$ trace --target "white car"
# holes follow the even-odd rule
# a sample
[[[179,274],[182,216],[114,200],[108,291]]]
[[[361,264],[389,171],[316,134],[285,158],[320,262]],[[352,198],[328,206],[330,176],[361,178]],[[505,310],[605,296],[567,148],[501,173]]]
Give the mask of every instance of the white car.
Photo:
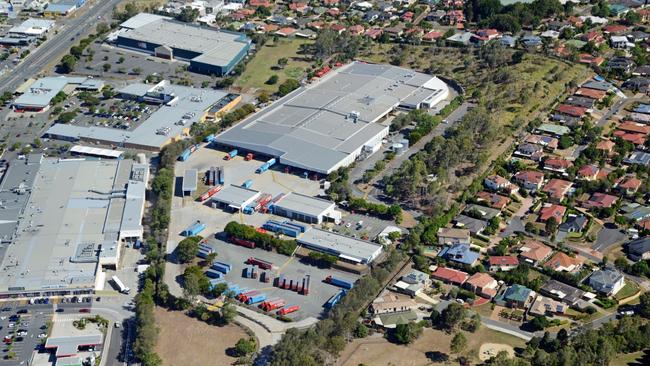
[[[350,228],[352,224],[349,222],[347,223],[346,223],[345,227],[348,228]]]
[[[44,333],[42,333],[38,335],[39,340],[41,338],[45,338],[48,336]]]

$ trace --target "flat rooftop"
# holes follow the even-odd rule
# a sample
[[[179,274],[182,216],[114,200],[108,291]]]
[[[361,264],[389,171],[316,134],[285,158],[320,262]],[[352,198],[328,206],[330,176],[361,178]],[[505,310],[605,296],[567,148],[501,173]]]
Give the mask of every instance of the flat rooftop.
[[[329,201],[296,193],[289,193],[273,205],[285,210],[303,213],[314,217],[318,217],[328,210],[335,206],[334,202]]]
[[[302,236],[297,239],[298,243],[309,248],[314,248],[334,254],[336,254],[343,258],[357,262],[371,262],[383,250],[381,245],[328,231],[313,228],[306,231]]]
[[[71,316],[69,315],[63,316],[56,314],[53,320],[52,332],[45,344],[45,348],[56,348],[56,356],[67,356],[76,354],[80,346],[84,346],[99,345],[103,343],[103,334],[96,324],[89,322],[84,329],[78,329],[73,325],[73,321],[83,318],[82,316]]]
[[[103,85],[103,81],[90,78],[82,77],[53,76],[51,77],[46,77],[35,80],[13,103],[14,106],[21,107],[44,107],[48,106],[51,100],[60,92],[69,85],[73,85],[77,87],[97,89]]]
[[[235,209],[239,209],[243,207],[251,202],[260,195],[260,192],[258,191],[235,185],[228,185],[214,195],[211,199],[214,201],[220,202],[231,207]]]
[[[280,158],[281,163],[317,172],[327,173],[353,161],[343,161],[351,155],[358,154],[364,145],[380,141],[388,132],[388,126],[376,122],[408,99],[419,98],[424,100],[446,85],[436,77],[399,67],[353,62],[327,74],[324,78],[312,85],[304,86],[277,101],[270,106],[217,136],[216,141],[221,144],[237,147]]]
[[[184,171],[183,179],[182,184],[182,189],[184,192],[189,191],[195,191],[197,190],[198,178],[198,170],[196,169],[189,169]]]
[[[132,162],[128,160],[97,160],[75,159],[61,160],[47,157],[38,164],[27,159],[13,161],[2,188],[13,189],[19,182],[24,182],[24,192],[15,206],[13,201],[3,201],[8,210],[0,210],[4,218],[10,211],[15,221],[1,226],[11,245],[5,246],[0,259],[0,293],[15,292],[78,289],[94,289],[99,257],[115,256],[118,249],[119,234],[125,207],[125,195],[132,168]]]
[[[186,50],[198,55],[191,60],[212,65],[226,66],[249,45],[245,34],[226,31],[179,22],[167,17],[159,17],[148,15],[140,16],[132,21],[130,19],[123,23],[118,37],[159,45],[164,45],[172,48]],[[182,58],[176,54],[175,57]]]
[[[143,96],[147,93],[165,93],[176,97],[169,103],[162,106],[133,130],[125,130],[114,128],[91,126],[81,126],[66,124],[55,124],[47,130],[46,134],[54,138],[62,138],[75,141],[81,139],[89,141],[107,141],[119,146],[126,144],[141,146],[150,149],[159,149],[163,146],[173,137],[179,136],[193,124],[200,121],[206,111],[228,95],[228,93],[209,89],[201,89],[169,84],[167,81],[156,85],[144,84],[133,84],[120,91],[120,93],[137,96]],[[160,134],[156,131],[165,128],[169,129],[168,134]],[[186,121],[184,125],[176,123],[182,120]]]

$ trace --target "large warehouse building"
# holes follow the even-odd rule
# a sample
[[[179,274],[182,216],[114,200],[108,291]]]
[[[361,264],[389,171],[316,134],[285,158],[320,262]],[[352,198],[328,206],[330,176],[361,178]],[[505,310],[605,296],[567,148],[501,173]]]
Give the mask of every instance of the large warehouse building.
[[[120,25],[120,30],[113,35],[114,42],[121,47],[151,54],[155,56],[172,60],[177,59],[189,62],[189,70],[198,73],[222,76],[231,72],[237,64],[246,57],[250,48],[251,41],[245,34],[208,28],[175,21],[171,18],[147,13],[141,13],[126,21]]]
[[[368,154],[376,152],[389,132],[389,125],[378,122],[394,109],[430,108],[449,97],[449,87],[437,77],[394,66],[369,64],[354,62],[331,72],[316,84],[302,87],[284,97],[265,109],[217,136],[216,142],[227,147],[234,147],[278,158],[281,164],[318,173],[326,174],[352,163],[363,153]]]
[[[12,161],[0,184],[0,240],[0,297],[46,296],[91,293],[103,286],[102,266],[116,268],[120,258],[121,242],[141,240],[143,234],[142,217],[144,208],[148,166],[134,163],[130,160],[100,160],[44,158],[40,155],[31,155],[26,159]]]
[[[336,210],[336,206],[334,202],[318,198],[308,196],[296,193],[289,193],[273,204],[273,213],[277,215],[312,224],[320,224],[326,221],[339,223],[342,215],[341,212]]]
[[[215,106],[230,106],[233,95],[225,92],[209,89],[201,89],[171,84],[167,81],[162,81],[155,85],[138,83],[130,85],[119,91],[122,98],[161,106],[154,113],[134,128],[126,130],[106,127],[65,124],[55,124],[46,131],[45,137],[74,142],[81,141],[97,144],[152,151],[157,151],[166,145],[188,135],[192,124],[204,121],[207,118],[215,118]]]
[[[381,245],[332,232],[313,228],[305,232],[302,236],[297,239],[298,243],[306,248],[326,253],[337,256],[341,260],[359,264],[370,264],[382,253],[383,249]]]

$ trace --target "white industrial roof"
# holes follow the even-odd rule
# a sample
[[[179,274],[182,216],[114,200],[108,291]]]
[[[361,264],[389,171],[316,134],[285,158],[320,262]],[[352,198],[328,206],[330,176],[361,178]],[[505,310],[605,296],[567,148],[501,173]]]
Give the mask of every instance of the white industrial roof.
[[[75,153],[87,155],[106,157],[113,158],[119,158],[123,153],[123,151],[116,150],[91,147],[79,145],[74,145],[70,150],[70,152]]]
[[[54,97],[68,85],[71,84],[81,87],[96,88],[101,85],[103,85],[103,81],[84,77],[73,77],[60,76],[56,77],[47,77],[35,80],[24,92],[24,94],[20,95],[12,104],[19,106],[42,107],[46,107]]]
[[[260,196],[260,192],[258,191],[235,185],[226,186],[212,197],[212,200],[225,204],[235,209],[242,209],[253,201]]]
[[[305,214],[314,217],[318,217],[325,214],[335,206],[334,202],[329,201],[296,193],[289,193],[279,200],[280,201],[274,203],[274,206],[286,210]]]
[[[40,35],[47,31],[53,27],[55,23],[53,20],[41,19],[29,18],[19,25],[13,27],[9,29],[8,33],[20,34],[33,36]]]
[[[173,18],[147,13],[139,13],[120,24],[121,28],[129,29],[133,29],[141,27],[151,23],[157,21],[164,19],[171,19]]]
[[[265,109],[217,136],[216,142],[280,158],[281,163],[317,172],[328,173],[337,168],[351,155],[359,152],[363,146],[385,136],[389,127],[376,122],[406,100],[409,104],[426,100],[439,90],[430,88],[448,87],[433,76],[394,66],[367,64],[359,62],[354,62],[331,72],[315,84],[302,87],[286,96]]]
[[[196,169],[189,169],[184,171],[183,179],[182,184],[182,188],[183,192],[192,191],[192,192],[197,190],[198,178],[198,170]]]
[[[334,253],[343,258],[357,262],[364,263],[372,262],[381,252],[383,247],[380,245],[346,236],[336,233],[313,228],[306,231],[302,236],[297,239],[298,243],[307,247],[317,249],[325,252]]]

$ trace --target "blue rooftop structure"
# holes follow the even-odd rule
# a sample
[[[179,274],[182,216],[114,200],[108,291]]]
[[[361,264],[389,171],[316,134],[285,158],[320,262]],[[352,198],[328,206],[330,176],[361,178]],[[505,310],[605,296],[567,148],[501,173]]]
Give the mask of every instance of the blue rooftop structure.
[[[465,244],[455,244],[448,247],[443,248],[438,255],[439,256],[450,261],[468,265],[473,266],[480,256],[480,254],[471,250],[469,245]]]
[[[499,41],[501,44],[501,45],[509,47],[515,47],[516,43],[516,38],[513,37],[508,35],[504,35]]]
[[[635,108],[634,111],[635,112],[637,113],[650,114],[650,105],[648,104],[641,104]]]
[[[542,40],[539,36],[529,35],[524,37],[521,40],[522,44],[527,47],[534,47],[539,46],[542,44]]]

